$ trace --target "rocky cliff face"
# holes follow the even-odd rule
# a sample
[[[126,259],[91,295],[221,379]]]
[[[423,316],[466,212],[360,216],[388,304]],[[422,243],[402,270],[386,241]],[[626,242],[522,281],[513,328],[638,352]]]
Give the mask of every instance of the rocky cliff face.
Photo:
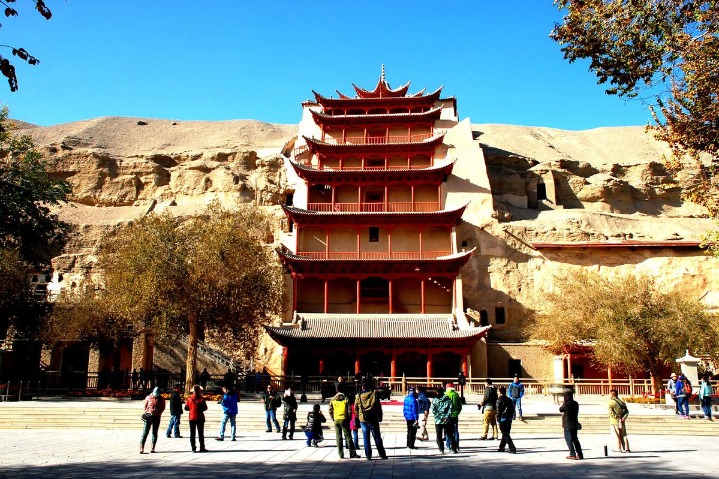
[[[690,281],[710,299],[719,288],[719,278],[715,278],[716,261],[693,249],[629,250],[554,251],[550,254],[533,248],[531,242],[699,239],[711,225],[702,207],[681,201],[682,186],[692,171],[671,175],[664,167],[662,158],[670,152],[640,127],[608,128],[577,132],[540,128],[503,125],[473,125],[478,148],[483,150],[494,199],[494,220],[465,218],[457,237],[466,246],[479,248],[463,272],[465,307],[493,311],[497,304],[507,306],[509,322],[492,333],[501,340],[521,337],[525,308],[530,308],[555,273],[576,267],[644,270],[668,277],[673,284]],[[53,174],[67,179],[73,186],[72,203],[58,209],[62,218],[78,227],[64,254],[54,260],[54,269],[63,274],[64,288],[92,277],[95,249],[104,236],[131,220],[152,211],[168,211],[178,216],[196,213],[214,198],[228,205],[237,202],[252,202],[277,210],[279,226],[282,219],[277,207],[290,191],[281,154],[296,133],[297,125],[276,125],[247,120],[219,122],[176,122],[165,120],[127,118],[103,118],[49,127],[27,127],[21,131],[31,134],[53,165]]]

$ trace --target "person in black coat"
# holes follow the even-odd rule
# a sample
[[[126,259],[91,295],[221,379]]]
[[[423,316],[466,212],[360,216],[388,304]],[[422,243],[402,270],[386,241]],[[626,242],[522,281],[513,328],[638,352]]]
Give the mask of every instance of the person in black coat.
[[[169,404],[171,417],[166,431],[166,435],[169,439],[174,431],[174,438],[181,438],[179,426],[180,424],[180,418],[183,413],[183,401],[180,392],[180,387],[176,385],[171,394]]]
[[[516,448],[510,436],[511,427],[514,414],[514,402],[506,394],[506,387],[500,386],[498,389],[498,396],[496,404],[496,414],[499,425],[499,428],[502,435],[498,451],[500,452],[504,452],[505,446],[509,448],[509,453],[514,454],[516,453]]]
[[[565,458],[573,460],[579,460],[583,459],[583,455],[581,445],[578,439],[577,432],[580,426],[579,425],[578,417],[579,405],[573,398],[573,393],[567,391],[564,395],[564,401],[559,410],[562,414],[562,425],[564,429],[565,440],[569,449],[569,455]]]

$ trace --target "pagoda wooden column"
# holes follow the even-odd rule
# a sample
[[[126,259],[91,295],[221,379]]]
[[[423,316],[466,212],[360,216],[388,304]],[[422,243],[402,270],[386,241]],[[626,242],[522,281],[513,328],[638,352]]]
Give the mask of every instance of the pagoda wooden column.
[[[422,227],[420,224],[419,229],[419,249],[420,259],[424,258],[423,257],[423,250],[422,231]]]
[[[438,209],[441,209],[441,197],[442,199],[441,190],[441,183],[437,188],[437,192],[438,196],[437,197]]]
[[[391,354],[390,375],[390,377],[394,378],[397,377],[396,362],[397,364],[397,352],[395,348],[393,348]]]
[[[299,281],[295,274],[293,274],[292,277],[293,286],[293,290],[292,307],[293,315],[297,312],[297,308],[299,289]]]
[[[411,211],[414,212],[415,212],[416,207],[415,204],[415,188],[414,184],[412,185],[411,186]]]
[[[357,314],[361,314],[361,285],[361,281],[359,278],[356,282],[356,304],[357,302],[356,312]]]
[[[388,206],[388,188],[386,185],[384,188],[384,211],[387,212],[389,211]]]
[[[324,307],[324,313],[327,314],[328,312],[328,280],[324,278],[324,297],[323,301]]]
[[[282,369],[281,374],[286,375],[288,375],[288,348],[283,346],[282,351]]]
[[[421,314],[425,314],[425,281],[424,277],[421,281]]]
[[[324,358],[322,357],[320,357],[319,362],[319,373],[320,375],[324,374]]]
[[[429,349],[427,353],[427,372],[426,370],[427,378],[427,383],[429,384],[433,374],[433,369],[432,365],[433,359],[433,354],[431,349]]]
[[[355,355],[355,371],[353,372],[358,373],[356,372],[361,371],[361,368],[360,353],[358,348],[356,348]]]
[[[389,227],[388,229],[388,255],[389,259],[392,259],[393,252],[392,251],[392,231]]]
[[[467,362],[468,351],[466,348],[462,356],[463,360],[462,358],[461,370],[466,377],[467,375],[467,367],[468,363]]]
[[[392,279],[390,279],[388,284],[389,290],[389,304],[388,311],[389,309],[389,314],[393,314],[393,283]]]
[[[360,227],[356,227],[357,237],[357,259],[361,259],[361,231]]]
[[[332,187],[331,190],[331,206],[332,210],[334,210],[335,204],[335,187]]]
[[[329,232],[329,228],[325,228],[325,259],[329,259],[329,247],[330,239]],[[334,205],[333,203],[333,207],[334,209]]]

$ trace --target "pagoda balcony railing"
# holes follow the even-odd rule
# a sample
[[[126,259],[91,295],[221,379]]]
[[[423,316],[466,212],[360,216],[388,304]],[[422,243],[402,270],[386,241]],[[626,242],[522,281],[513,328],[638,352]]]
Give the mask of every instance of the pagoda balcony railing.
[[[422,260],[435,259],[441,257],[450,255],[451,251],[448,250],[444,251],[398,252],[358,252],[354,251],[348,252],[297,252],[297,256],[313,259],[338,260]]]
[[[326,138],[322,140],[324,143],[334,145],[370,145],[387,144],[416,143],[421,142],[434,137],[442,133],[442,131],[436,130],[434,132],[428,133],[405,135],[362,136],[339,138]],[[308,145],[303,145],[293,149],[293,154],[295,158],[308,151]]]
[[[425,164],[427,165],[408,165],[366,166],[348,166],[344,165],[340,166],[320,165],[314,165],[308,160],[301,160],[296,163],[322,171],[381,171],[404,170],[420,170],[429,168],[433,165]]]
[[[432,212],[441,210],[439,202],[389,202],[385,203],[308,203],[308,210],[322,212]]]

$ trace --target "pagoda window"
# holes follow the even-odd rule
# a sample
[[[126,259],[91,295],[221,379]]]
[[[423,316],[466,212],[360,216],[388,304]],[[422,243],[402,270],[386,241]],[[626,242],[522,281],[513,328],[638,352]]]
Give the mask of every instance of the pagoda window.
[[[499,325],[501,324],[505,324],[506,322],[506,313],[505,309],[503,305],[499,305],[495,307],[495,323]]]
[[[375,300],[387,300],[389,297],[389,282],[387,279],[378,277],[368,277],[370,278],[363,279],[360,286],[361,296],[363,302]]]
[[[387,132],[386,129],[372,129],[367,131],[367,137],[366,139],[368,144],[372,144],[385,143],[386,141]]]
[[[346,115],[365,115],[365,111],[361,109],[350,109],[349,111],[348,109]]]
[[[484,309],[483,308],[480,312],[480,326],[488,326],[489,324],[488,312]]]
[[[385,160],[381,158],[369,158],[371,159],[367,159],[365,164],[367,168],[377,169],[380,168],[384,169],[385,167]]]
[[[364,199],[364,203],[362,211],[367,212],[379,212],[384,210],[384,190],[373,189],[365,191]]]
[[[422,154],[418,154],[412,156],[410,160],[410,167],[428,167],[432,165],[432,159],[427,155]]]
[[[369,242],[379,242],[379,227],[374,226],[370,226],[368,234],[369,238]]]
[[[288,206],[293,206],[293,193],[287,193],[285,197],[285,205]]]
[[[386,109],[374,108],[372,109],[370,109],[367,114],[372,115],[382,115],[387,114],[387,110]]]
[[[392,109],[388,112],[391,114],[406,114],[410,113],[409,109],[404,107],[397,107]]]

